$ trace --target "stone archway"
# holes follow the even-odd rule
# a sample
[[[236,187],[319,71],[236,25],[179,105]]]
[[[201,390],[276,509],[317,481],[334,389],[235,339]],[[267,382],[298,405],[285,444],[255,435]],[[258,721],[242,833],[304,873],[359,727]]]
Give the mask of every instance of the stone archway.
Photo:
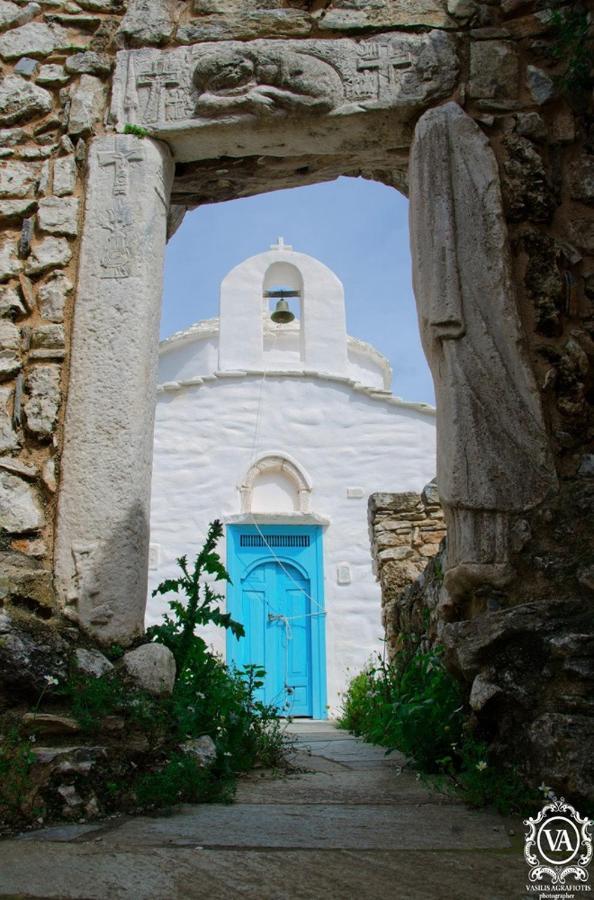
[[[432,245],[431,266],[416,262],[421,328],[437,382],[450,392],[440,400],[441,479],[450,533],[450,553],[438,624],[453,665],[472,689],[478,712],[494,708],[491,723],[504,744],[525,743],[541,776],[570,790],[593,781],[587,749],[591,734],[591,605],[594,588],[592,410],[594,260],[591,117],[559,88],[565,60],[554,61],[554,25],[532,5],[428,1],[422,4],[281,0],[262,9],[256,0],[174,3],[164,0],[130,0],[123,12],[102,4],[84,18],[30,4],[1,23],[0,54],[7,70],[0,111],[3,126],[2,214],[8,236],[0,248],[2,325],[0,412],[0,520],[12,557],[6,574],[8,604],[30,597],[47,612],[63,611],[104,641],[129,641],[143,626],[153,396],[160,275],[167,215],[172,230],[186,207],[346,175],[365,175],[411,193],[415,243]],[[558,767],[560,745],[578,775],[570,782]],[[464,241],[452,242],[453,230],[471,222]],[[85,202],[83,242],[78,253],[81,200]],[[495,306],[483,306],[494,282],[498,287]],[[64,431],[59,415],[69,383]],[[80,256],[76,302],[70,299]],[[410,186],[407,166],[415,138]],[[58,504],[55,555],[51,548]],[[455,439],[464,424],[468,441]],[[416,202],[434,193],[425,209]],[[459,112],[442,112],[454,101]]]
[[[451,87],[452,78],[434,74],[440,60],[453,52],[447,37],[409,41],[406,67],[391,40],[356,45],[349,42],[306,42],[299,50],[303,72],[297,76],[278,51],[256,41],[253,48],[226,46],[221,72],[247,67],[246,84],[231,92],[219,83],[216,57],[208,47],[203,58],[190,51],[135,51],[119,54],[112,111],[117,121],[121,107],[157,132],[163,131],[170,148],[152,138],[121,134],[96,139],[91,146],[86,216],[72,352],[72,387],[68,405],[56,552],[57,584],[67,611],[103,641],[128,641],[143,630],[148,550],[148,514],[156,344],[168,197],[173,184],[172,155],[220,155],[216,134],[241,168],[245,151],[284,146],[287,127],[294,135],[314,126],[331,134],[334,145],[349,140],[356,146],[360,168],[368,164],[368,137],[360,130],[359,119],[380,115],[401,129],[399,155],[408,154],[412,120],[420,106]],[[556,483],[534,378],[523,353],[521,328],[515,305],[497,164],[486,137],[456,102],[448,102],[420,116],[412,140],[410,178],[412,238],[417,304],[425,351],[432,366],[439,404],[438,435],[438,479],[451,536],[446,570],[447,606],[476,585],[503,587],[511,578],[510,531],[519,514],[539,504]],[[368,55],[377,70],[391,73],[388,86],[378,76],[373,101],[346,102],[347,78],[366,70]],[[168,117],[172,101],[155,73],[176,72],[175,109],[199,120]],[[232,284],[222,287],[222,301],[234,303],[248,328],[248,309]],[[435,59],[425,82],[415,73],[429,51]],[[373,141],[373,153],[388,165],[393,150]],[[530,461],[532,479],[519,475]],[[317,158],[312,155],[307,169],[315,174]],[[520,433],[514,425],[521,418],[527,425]]]

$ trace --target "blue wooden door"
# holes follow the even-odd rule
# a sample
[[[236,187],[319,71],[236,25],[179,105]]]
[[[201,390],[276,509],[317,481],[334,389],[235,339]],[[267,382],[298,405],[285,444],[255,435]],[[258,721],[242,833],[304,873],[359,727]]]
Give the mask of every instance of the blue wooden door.
[[[260,697],[264,702],[276,706],[282,715],[312,716],[312,675],[310,582],[294,566],[274,560],[269,560],[254,567],[242,581],[240,619],[244,625],[246,633],[243,656],[264,669],[266,673]]]
[[[326,718],[325,627],[322,530],[319,526],[251,525],[228,525],[227,532],[227,565],[232,580],[227,589],[227,610],[245,627],[245,637],[238,639],[227,632],[227,661],[241,670],[246,665],[258,664],[266,670],[265,684],[261,692],[261,699],[276,706],[283,716],[310,716],[317,719]]]

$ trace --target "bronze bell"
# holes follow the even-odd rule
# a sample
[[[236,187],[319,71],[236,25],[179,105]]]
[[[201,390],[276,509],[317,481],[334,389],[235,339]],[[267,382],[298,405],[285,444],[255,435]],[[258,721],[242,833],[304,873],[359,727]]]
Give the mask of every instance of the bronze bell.
[[[271,315],[272,321],[278,324],[287,324],[291,322],[295,319],[295,315],[290,310],[287,300],[283,298],[278,300],[274,311]]]

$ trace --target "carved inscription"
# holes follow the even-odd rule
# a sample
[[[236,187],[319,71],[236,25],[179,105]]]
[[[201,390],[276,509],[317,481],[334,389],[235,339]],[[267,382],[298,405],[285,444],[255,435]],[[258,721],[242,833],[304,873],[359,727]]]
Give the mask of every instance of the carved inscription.
[[[147,88],[145,101],[142,113],[143,120],[150,123],[169,118],[171,110],[171,104],[167,97],[168,91],[179,86],[180,78],[177,68],[171,65],[165,59],[161,58],[155,61],[150,68],[140,72],[136,80],[136,88]]]
[[[101,279],[118,279],[130,277],[133,273],[135,240],[133,208],[129,200],[130,188],[130,169],[133,164],[142,162],[145,158],[141,148],[130,143],[126,138],[115,136],[112,150],[99,151],[98,156],[99,164],[102,168],[113,166],[112,194],[114,198],[112,206],[104,214],[99,223],[102,229],[107,232],[100,254]]]
[[[104,279],[116,278],[117,279],[130,277],[133,273],[134,252],[134,236],[133,232],[134,220],[132,208],[128,203],[117,198],[112,208],[106,211],[100,222],[100,227],[108,233],[103,244],[100,259],[102,270],[100,277]]]
[[[97,603],[100,592],[100,586],[96,571],[96,555],[99,548],[99,542],[74,542],[71,548],[75,570],[72,579],[72,585],[67,597],[64,613],[69,618],[76,621],[86,619],[96,625],[106,625],[113,616],[113,609],[109,603]]]
[[[371,42],[357,47],[357,55],[356,64],[352,72],[345,77],[345,94],[350,100],[363,99],[375,99],[387,102],[395,93],[397,86],[397,71],[403,69],[411,69],[412,63],[409,52],[403,53],[393,49],[391,45]]]
[[[145,123],[153,128],[179,123],[186,127],[242,119],[307,115],[345,115],[369,109],[386,109],[407,104],[417,104],[448,95],[455,84],[458,67],[455,44],[451,37],[443,32],[433,31],[425,35],[381,34],[359,42],[350,39],[286,41],[268,40],[210,42],[169,51],[149,50],[122,51],[119,55],[115,81],[113,112],[118,121]]]

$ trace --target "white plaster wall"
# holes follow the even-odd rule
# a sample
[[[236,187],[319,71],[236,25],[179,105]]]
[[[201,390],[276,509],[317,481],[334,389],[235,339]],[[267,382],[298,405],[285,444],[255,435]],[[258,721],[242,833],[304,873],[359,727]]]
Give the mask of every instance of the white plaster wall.
[[[349,674],[361,669],[373,651],[381,649],[380,591],[372,573],[367,522],[367,497],[374,491],[420,490],[435,474],[435,426],[433,413],[368,395],[336,379],[251,374],[207,379],[204,383],[160,393],[157,402],[151,524],[152,562],[150,589],[176,571],[175,558],[185,553],[194,556],[212,519],[240,514],[239,486],[255,457],[265,451],[285,451],[297,460],[312,478],[311,511],[331,520],[324,532],[328,704],[335,713]],[[167,607],[162,598],[148,599],[148,624],[156,622]],[[353,583],[337,585],[337,565],[349,564]],[[219,629],[208,635],[214,647],[224,653],[225,635]],[[347,488],[361,488],[361,497],[348,499]]]
[[[160,383],[213,374],[218,368],[219,342],[219,319],[211,319],[195,324],[186,331],[174,335],[161,343],[160,356]],[[270,320],[268,308],[265,307],[263,326],[263,352],[258,369],[282,371],[298,371],[308,368],[303,355],[299,322],[277,326]],[[367,343],[346,336],[347,364],[344,375],[369,387],[380,390],[390,389],[392,373],[389,361]],[[241,343],[239,326],[236,322],[235,328],[237,341]],[[248,364],[244,361],[243,369]]]

